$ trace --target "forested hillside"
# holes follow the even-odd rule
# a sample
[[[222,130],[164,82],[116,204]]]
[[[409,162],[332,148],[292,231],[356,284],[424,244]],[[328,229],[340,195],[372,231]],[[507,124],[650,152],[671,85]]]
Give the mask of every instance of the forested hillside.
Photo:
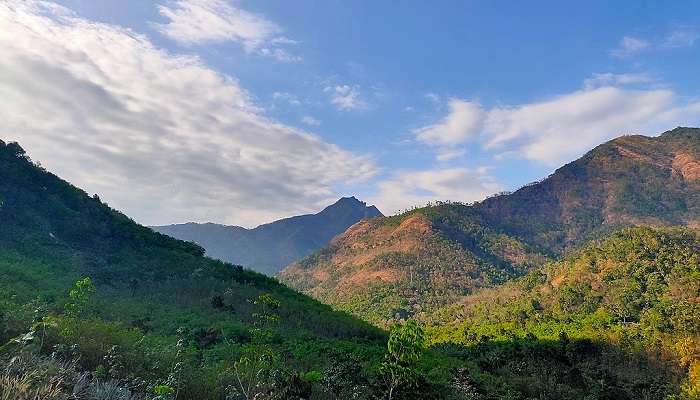
[[[252,387],[263,381],[253,372],[260,369],[277,375],[265,378],[263,391],[282,387],[309,391],[315,375],[332,365],[332,357],[353,360],[369,369],[382,356],[386,333],[282,286],[275,280],[236,266],[203,257],[202,247],[173,239],[141,226],[101,202],[32,163],[18,144],[0,142],[0,341],[4,374],[0,379],[0,398],[33,399],[36,392],[41,399],[67,399],[73,390],[86,391],[83,398],[126,399],[154,396],[159,389],[164,400],[171,389],[180,399],[208,399],[237,398],[239,378]],[[123,397],[88,397],[89,391],[111,390]]]
[[[478,376],[488,385],[515,384],[523,398],[539,398],[545,393],[552,398],[583,398],[585,392],[593,398],[628,399],[626,392],[636,391],[638,398],[665,399],[675,385],[681,385],[681,396],[668,398],[700,399],[700,241],[696,232],[683,229],[654,229],[641,227],[622,230],[604,239],[593,242],[561,261],[533,271],[515,282],[477,293],[444,310],[435,326],[429,330],[432,343],[449,348],[456,342],[479,350],[471,351],[453,350],[471,363],[469,376]],[[549,341],[551,348],[546,350],[534,345],[535,339]],[[593,364],[590,356],[600,350]],[[626,361],[617,350],[628,355]],[[651,374],[650,369],[657,369],[657,375]]]
[[[639,135],[623,136],[598,146],[579,159],[560,168],[543,181],[528,185],[513,193],[487,199],[474,207],[483,213],[490,226],[498,226],[510,233],[560,254],[585,241],[623,226],[636,225],[667,226],[680,225],[700,227],[700,128],[676,128],[657,137],[648,137]]]
[[[546,254],[518,239],[491,228],[471,208],[456,204],[442,204],[387,218],[380,218],[360,222],[338,237],[326,248],[283,270],[279,276],[282,281],[340,309],[348,311],[384,327],[394,318],[416,318],[421,321],[429,321],[435,311],[453,302],[458,298],[482,287],[490,287],[521,275],[531,268],[539,266],[548,259]]]

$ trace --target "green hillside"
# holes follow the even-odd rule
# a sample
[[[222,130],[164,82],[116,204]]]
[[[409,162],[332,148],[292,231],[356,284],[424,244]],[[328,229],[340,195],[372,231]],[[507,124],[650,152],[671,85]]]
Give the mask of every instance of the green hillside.
[[[21,368],[25,358],[50,357],[40,362],[55,367],[54,356],[63,361],[78,360],[72,371],[88,371],[94,379],[129,388],[136,394],[152,394],[158,385],[177,388],[180,399],[220,399],[235,386],[234,362],[249,352],[267,348],[276,356],[268,362],[279,363],[278,384],[326,369],[333,358],[354,359],[369,369],[381,358],[386,337],[383,332],[283,286],[275,280],[239,267],[203,257],[203,249],[196,245],[176,240],[138,225],[122,214],[32,163],[18,144],[0,142],[0,342],[4,344],[3,357],[24,356],[16,361]],[[68,293],[82,277],[90,277],[97,291],[83,304]],[[269,330],[269,337],[260,345],[257,334]],[[296,382],[303,387],[312,378]]]
[[[516,192],[487,199],[475,206],[483,213],[490,226],[497,226],[509,233],[561,254],[587,240],[612,231],[619,227],[633,225],[671,226],[675,225],[700,226],[700,128],[676,128],[657,137],[649,137],[638,135],[620,137],[596,147],[581,158],[558,169],[544,180],[526,186]]]
[[[338,237],[325,249],[306,258],[282,271],[279,276],[282,281],[327,303],[381,326],[388,326],[394,318],[414,318],[424,322],[430,321],[437,310],[480,288],[494,286],[519,276],[532,268],[538,267],[548,259],[546,253],[498,230],[490,228],[472,208],[457,204],[443,204],[436,206],[419,209],[394,217],[374,219],[360,222]]]

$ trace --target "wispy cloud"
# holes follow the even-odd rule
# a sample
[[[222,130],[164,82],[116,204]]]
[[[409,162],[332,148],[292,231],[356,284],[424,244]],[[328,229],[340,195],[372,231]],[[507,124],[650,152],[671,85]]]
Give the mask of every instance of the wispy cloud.
[[[181,44],[187,46],[210,43],[217,43],[230,41],[240,43],[247,52],[268,56],[284,62],[296,62],[302,59],[282,47],[297,44],[297,42],[282,35],[283,31],[278,25],[262,16],[234,7],[225,0],[172,0],[165,4],[158,5],[158,11],[168,22],[154,25],[158,31]]]
[[[441,122],[418,129],[414,132],[417,138],[426,143],[437,145],[452,145],[464,142],[467,137],[475,132],[479,132],[484,120],[484,111],[478,103],[456,99],[449,100],[449,113]]]
[[[700,36],[696,31],[688,30],[676,30],[671,33],[664,41],[660,46],[667,48],[675,48],[692,47]]]
[[[294,106],[298,106],[302,104],[301,102],[296,95],[293,94],[288,92],[274,92],[272,96],[273,100],[276,101],[282,101]]]
[[[624,36],[618,47],[610,51],[610,55],[617,58],[630,58],[644,51],[651,51],[663,49],[675,49],[679,48],[692,47],[700,37],[697,31],[692,29],[685,28],[672,31],[666,37],[662,39],[649,40],[631,36]]]
[[[622,74],[606,73],[596,73],[590,78],[584,80],[584,87],[587,89],[591,89],[604,86],[623,86],[639,84],[648,84],[657,82],[657,79],[647,73],[626,73]]]
[[[630,36],[626,36],[622,38],[622,39],[618,47],[610,51],[610,53],[613,57],[622,58],[627,58],[632,56],[648,48],[652,45],[648,41],[638,38]]]
[[[429,92],[425,94],[424,97],[431,102],[436,104],[440,103],[441,99],[441,98],[438,94],[431,92]]]
[[[466,154],[466,150],[463,148],[456,148],[444,147],[439,149],[436,155],[436,158],[438,161],[445,162],[457,159],[464,156]]]
[[[360,109],[366,108],[367,104],[360,98],[359,86],[340,85],[335,86],[328,86],[324,88],[324,92],[330,93],[330,103],[340,110],[345,111]]]
[[[17,140],[47,168],[92,193],[98,193],[113,206],[125,211],[143,223],[154,224],[191,220],[253,225],[270,219],[313,210],[335,197],[334,186],[368,179],[377,171],[374,162],[369,158],[346,151],[315,136],[265,117],[246,92],[233,78],[214,71],[196,57],[177,55],[158,48],[146,37],[120,27],[79,18],[66,9],[43,2],[23,0],[6,0],[0,3],[0,92],[4,101],[0,111],[0,133],[4,140]]]

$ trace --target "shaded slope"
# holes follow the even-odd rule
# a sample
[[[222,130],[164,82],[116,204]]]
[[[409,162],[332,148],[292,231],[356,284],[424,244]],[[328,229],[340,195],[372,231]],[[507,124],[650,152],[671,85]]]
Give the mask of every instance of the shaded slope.
[[[241,265],[272,276],[285,266],[328,244],[333,237],[345,231],[348,227],[362,219],[383,216],[375,206],[369,206],[353,197],[346,197],[327,207],[319,213],[292,217],[265,224],[252,229],[208,223],[204,224],[190,223],[152,227],[159,232],[180,239],[198,243],[205,249],[208,256],[225,261]]]
[[[35,299],[50,310],[60,311],[69,288],[82,276],[90,276],[97,286],[99,295],[94,310],[95,316],[121,322],[126,327],[136,327],[145,332],[153,332],[158,335],[174,335],[179,326],[208,329],[214,326],[241,334],[244,340],[254,318],[255,306],[249,301],[264,293],[269,293],[281,301],[280,313],[283,317],[279,330],[281,342],[292,341],[303,335],[307,341],[344,340],[350,341],[381,340],[382,332],[281,285],[275,280],[233,265],[203,257],[204,250],[197,245],[174,239],[137,224],[122,214],[32,163],[17,144],[0,142],[0,303],[24,303]],[[2,340],[20,333],[14,329],[25,329],[5,321],[11,314],[4,314],[0,306]],[[211,304],[214,297],[220,298],[218,309]]]

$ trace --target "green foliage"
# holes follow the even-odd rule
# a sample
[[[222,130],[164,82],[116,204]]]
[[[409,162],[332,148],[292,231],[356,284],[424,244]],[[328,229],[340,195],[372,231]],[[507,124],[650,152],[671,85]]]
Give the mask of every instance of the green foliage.
[[[381,326],[388,327],[396,317],[400,319],[412,318],[425,322],[432,322],[436,311],[463,296],[484,287],[493,286],[522,275],[547,259],[543,252],[486,224],[483,218],[471,207],[456,203],[442,203],[433,207],[419,208],[397,216],[364,222],[368,231],[362,235],[342,237],[327,248],[308,257],[281,273],[282,281],[341,309]],[[348,269],[344,263],[356,257],[364,261]],[[379,279],[353,279],[357,276],[379,274]],[[381,272],[391,271],[391,279],[383,280]],[[366,250],[372,258],[360,256]],[[388,235],[388,229],[395,230],[395,234]],[[316,276],[326,276],[321,281]],[[339,266],[334,260],[342,260]]]
[[[94,285],[89,277],[86,277],[76,282],[75,286],[70,291],[68,295],[69,297],[69,302],[64,305],[66,315],[70,317],[77,317],[84,311],[91,297],[95,294],[96,290]]]
[[[413,320],[409,320],[404,324],[395,326],[391,331],[387,346],[387,352],[384,360],[381,365],[379,370],[385,381],[388,389],[387,398],[392,400],[397,389],[414,387],[419,382],[419,373],[417,369],[417,364],[424,350],[425,341],[423,329]]]
[[[344,308],[385,321],[395,315],[440,323],[423,328],[412,320],[393,329],[383,353],[386,336],[382,331],[287,288],[271,278],[204,257],[201,247],[154,233],[33,164],[19,146],[0,144],[0,155],[0,339],[0,399],[90,399],[94,398],[219,400],[226,399],[397,399],[696,399],[700,390],[700,246],[696,234],[687,230],[637,228],[620,231],[570,254],[564,261],[539,266],[545,258],[589,236],[602,234],[602,218],[594,208],[596,187],[582,184],[592,173],[589,161],[617,163],[618,147],[604,146],[586,160],[563,168],[547,185],[533,185],[513,198],[523,202],[516,204],[500,195],[476,208],[450,203],[413,211],[406,215],[424,215],[432,230],[414,253],[388,251],[370,262],[368,272],[381,272],[397,266],[398,281],[375,281],[345,297]],[[674,179],[668,191],[685,194],[683,204],[654,186],[668,178],[637,164],[629,163],[639,180],[653,179],[638,210],[611,201],[611,211],[635,216],[658,215],[664,223],[692,216],[698,209],[695,182],[681,188]],[[303,269],[322,262],[330,275],[328,294],[342,278],[331,266],[335,248],[314,255]],[[536,201],[554,194],[576,205],[566,221],[555,215],[561,208]],[[695,140],[676,133],[668,141],[679,148]],[[383,229],[399,228],[407,216],[389,219]],[[644,188],[629,186],[616,191],[623,198]],[[498,215],[512,216],[512,224],[499,219]],[[348,245],[350,256],[361,252]]]

